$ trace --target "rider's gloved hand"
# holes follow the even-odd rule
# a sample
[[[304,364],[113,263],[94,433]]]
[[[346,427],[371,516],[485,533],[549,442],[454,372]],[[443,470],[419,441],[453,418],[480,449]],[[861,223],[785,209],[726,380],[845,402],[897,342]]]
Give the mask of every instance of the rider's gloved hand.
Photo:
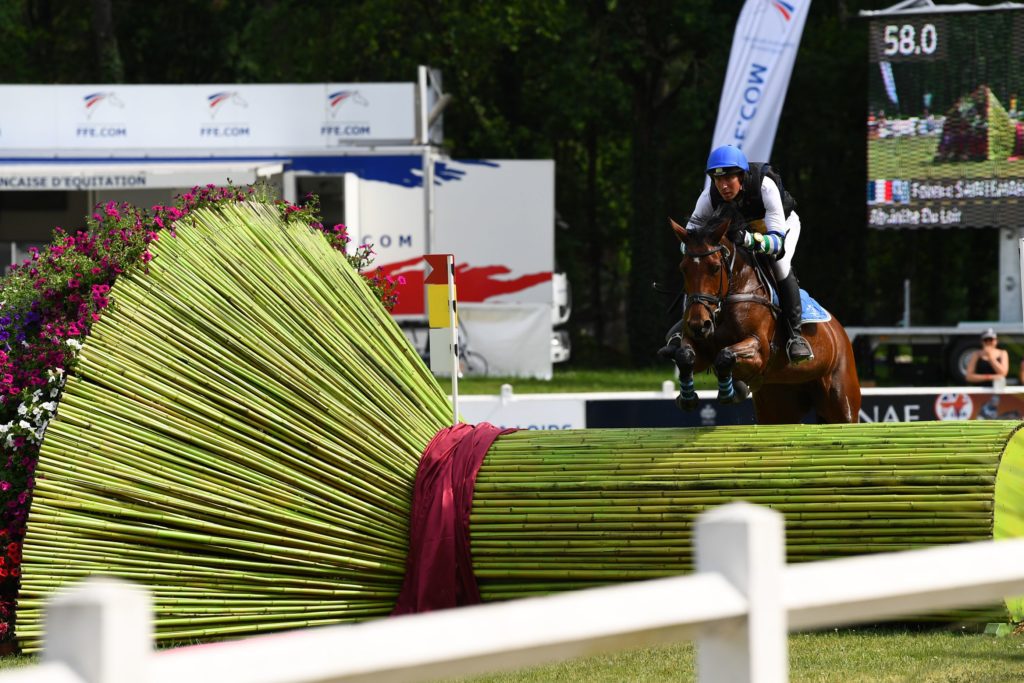
[[[748,230],[743,232],[743,246],[748,249],[760,248],[760,243],[756,240],[754,232]]]

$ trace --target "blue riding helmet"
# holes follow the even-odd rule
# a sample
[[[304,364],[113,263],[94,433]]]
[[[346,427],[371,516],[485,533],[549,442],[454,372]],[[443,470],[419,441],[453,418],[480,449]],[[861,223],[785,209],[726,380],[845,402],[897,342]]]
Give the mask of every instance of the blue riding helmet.
[[[737,147],[730,145],[725,145],[714,149],[708,157],[706,173],[711,176],[721,176],[742,171],[749,172],[749,163],[744,153]]]

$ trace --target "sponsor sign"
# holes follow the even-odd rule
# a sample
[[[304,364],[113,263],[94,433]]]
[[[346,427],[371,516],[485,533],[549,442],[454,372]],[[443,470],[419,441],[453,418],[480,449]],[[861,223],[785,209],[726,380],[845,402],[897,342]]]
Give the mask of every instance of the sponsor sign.
[[[769,161],[780,114],[811,0],[747,0],[740,14],[733,38],[731,53],[721,97],[712,148],[728,144],[741,148],[752,161]]]
[[[510,399],[487,396],[464,397],[463,415],[469,422],[486,421],[501,425],[540,429],[587,428],[634,428],[709,427],[727,425],[751,425],[755,423],[752,400],[726,406],[717,403],[714,391],[701,391],[699,408],[695,411],[683,413],[675,406],[674,397],[654,392],[640,396],[628,394],[581,394],[516,396]],[[904,422],[987,419],[1018,420],[1024,416],[1024,393],[983,393],[953,389],[937,392],[877,393],[865,388],[860,416],[860,422]],[[813,416],[809,414],[804,423],[813,423]]]
[[[347,145],[368,142],[412,143],[415,139],[415,83],[322,83],[278,85],[132,85],[0,86],[0,149],[7,155],[63,155],[75,151],[143,152],[150,150],[199,150],[225,154],[245,150],[272,150],[276,155],[328,150]]]
[[[197,161],[186,164],[157,162],[120,162],[81,164],[52,163],[48,165],[12,163],[0,166],[0,191],[51,190],[64,191],[175,188],[209,184],[222,184],[229,179],[234,183],[245,184],[253,183],[260,176],[281,172],[281,164],[253,161],[209,162]]]

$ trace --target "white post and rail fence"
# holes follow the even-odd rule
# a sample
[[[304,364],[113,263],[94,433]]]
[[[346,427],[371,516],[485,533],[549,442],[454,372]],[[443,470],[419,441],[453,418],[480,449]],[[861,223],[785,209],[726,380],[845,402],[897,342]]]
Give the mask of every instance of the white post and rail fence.
[[[470,675],[547,663],[589,654],[692,639],[697,643],[697,681],[780,682],[788,680],[787,633],[997,602],[1005,596],[1024,594],[1024,540],[987,541],[786,566],[783,518],[778,512],[744,503],[732,503],[700,515],[695,528],[696,573],[690,575],[348,625],[314,628],[215,644],[153,651],[149,598],[143,590],[118,580],[93,578],[56,596],[48,607],[42,664],[0,674],[0,683],[180,683],[184,681],[216,681],[220,683],[315,683],[363,681],[421,681]]]

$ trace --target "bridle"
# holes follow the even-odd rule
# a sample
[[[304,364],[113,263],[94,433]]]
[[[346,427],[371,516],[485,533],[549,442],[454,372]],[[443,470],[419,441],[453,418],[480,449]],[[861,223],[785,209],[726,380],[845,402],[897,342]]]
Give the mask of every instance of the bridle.
[[[718,317],[726,304],[741,302],[753,303],[766,306],[777,314],[782,310],[768,298],[752,293],[730,294],[733,286],[733,273],[738,249],[731,250],[724,244],[718,244],[703,251],[686,251],[684,257],[704,258],[720,252],[724,252],[724,259],[727,263],[727,267],[723,267],[724,276],[720,274],[717,293],[713,295],[700,293],[696,294],[685,294],[682,313],[684,320],[693,304],[699,304],[707,310],[712,323],[712,329],[718,325]],[[761,287],[767,290],[768,286],[760,270],[755,267],[755,274],[761,282]]]
[[[683,308],[683,318],[693,304],[699,304],[707,310],[713,325],[717,325],[717,318],[732,287],[732,273],[735,261],[736,250],[731,251],[723,244],[719,244],[702,251],[685,251],[684,258],[692,257],[697,259],[707,257],[720,252],[724,252],[724,259],[727,263],[727,267],[723,267],[724,277],[720,270],[718,290],[716,295],[712,295],[700,293],[696,294],[688,294],[684,297]]]

